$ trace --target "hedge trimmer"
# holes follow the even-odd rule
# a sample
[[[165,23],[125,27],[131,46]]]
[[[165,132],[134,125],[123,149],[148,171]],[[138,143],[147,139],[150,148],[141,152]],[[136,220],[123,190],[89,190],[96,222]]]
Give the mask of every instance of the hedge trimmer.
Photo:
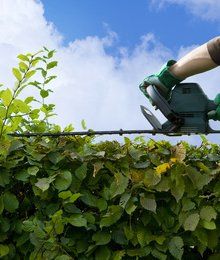
[[[21,134],[17,133],[9,134],[12,136],[22,137],[39,136],[51,136],[58,137],[56,136],[85,135],[106,135],[117,134],[121,135],[126,134],[162,134],[170,136],[188,135],[195,134],[209,134],[220,133],[220,130],[213,130],[209,125],[209,120],[207,114],[209,112],[216,109],[218,105],[207,97],[200,86],[195,83],[182,83],[175,86],[168,101],[162,96],[156,87],[152,85],[147,87],[147,92],[150,98],[152,104],[155,108],[160,110],[163,115],[167,118],[166,122],[162,124],[159,121],[150,110],[143,106],[141,108],[142,113],[152,126],[153,130],[122,130],[122,129],[114,131],[93,131],[93,130],[74,132],[48,133],[23,133]]]

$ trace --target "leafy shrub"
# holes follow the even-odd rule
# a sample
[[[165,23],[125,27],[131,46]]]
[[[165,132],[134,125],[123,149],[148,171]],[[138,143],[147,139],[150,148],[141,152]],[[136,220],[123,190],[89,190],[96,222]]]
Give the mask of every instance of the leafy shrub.
[[[17,97],[6,89],[1,92],[0,96],[1,100],[0,113],[2,120],[0,164],[0,258],[5,259],[54,259],[58,260],[75,259],[119,260],[124,259],[208,259],[219,259],[220,251],[220,182],[219,178],[220,168],[220,146],[209,143],[203,135],[200,147],[192,146],[183,141],[174,146],[168,142],[151,140],[146,143],[141,136],[132,141],[125,137],[123,145],[115,141],[94,142],[94,137],[67,137],[51,138],[45,137],[15,138],[5,135],[12,131],[24,132],[29,131],[59,131],[59,127],[50,124],[44,120],[42,126],[39,113],[33,117],[29,102],[25,101],[20,102],[15,101]],[[43,101],[38,112],[42,112],[46,120],[50,115],[51,111]],[[48,66],[48,58],[50,51],[44,50],[48,54],[38,58]],[[37,87],[42,94],[42,85],[36,83]],[[15,127],[13,121],[16,116],[19,120]],[[14,71],[15,76],[21,84],[22,80]],[[22,104],[15,111],[16,102]],[[39,66],[38,70],[45,74]],[[26,66],[20,66],[21,71]],[[71,130],[70,126],[65,130]]]
[[[219,253],[220,249],[219,238],[220,223],[219,218],[220,207],[219,154],[219,146],[209,144],[205,142],[198,148],[184,143],[174,146],[165,141],[144,143],[132,142],[126,137],[123,145],[115,141],[93,144],[91,137],[63,138],[53,139],[45,138],[15,139],[11,140],[7,156],[1,159],[0,180],[0,188],[1,192],[0,201],[0,250],[1,256],[5,255],[5,259],[11,259],[15,256],[20,259],[47,259],[133,259],[137,257],[148,259],[180,259],[195,255],[195,260],[201,254]]]

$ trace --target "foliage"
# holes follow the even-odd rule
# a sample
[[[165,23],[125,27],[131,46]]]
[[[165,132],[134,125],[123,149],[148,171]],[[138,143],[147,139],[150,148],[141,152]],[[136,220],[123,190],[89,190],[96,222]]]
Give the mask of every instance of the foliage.
[[[219,259],[220,251],[220,149],[219,145],[209,143],[203,135],[200,147],[192,146],[183,141],[174,146],[166,141],[145,141],[143,137],[136,138],[133,142],[125,136],[123,145],[115,141],[94,142],[94,137],[67,137],[51,138],[45,137],[15,138],[5,135],[12,131],[59,131],[58,127],[51,124],[46,120],[52,115],[52,110],[46,110],[47,105],[42,101],[38,110],[34,117],[32,112],[37,108],[32,109],[30,105],[34,98],[29,102],[21,101],[21,108],[16,108],[18,89],[23,87],[33,86],[40,90],[50,91],[45,89],[47,71],[57,63],[47,61],[52,57],[51,51],[44,49],[42,56],[35,56],[46,65],[46,69],[38,68],[44,79],[44,84],[22,80],[26,66],[20,64],[19,69],[13,71],[20,87],[13,92],[6,89],[0,93],[1,103],[0,107],[2,120],[0,166],[0,258],[5,259],[53,259],[58,260],[77,259],[81,260],[92,259],[98,260],[143,259],[203,259]],[[29,64],[30,55],[19,55],[20,60]],[[40,112],[43,113],[44,120],[40,120]],[[65,130],[72,130],[70,126]],[[18,118],[19,123],[14,122]]]
[[[17,68],[13,68],[12,71],[16,81],[13,89],[8,88],[4,88],[3,84],[0,84],[0,138],[1,142],[0,147],[0,154],[4,153],[4,148],[8,147],[9,145],[7,134],[15,131],[19,133],[28,132],[44,132],[49,130],[52,131],[60,131],[60,127],[56,125],[49,123],[49,118],[54,115],[55,104],[46,104],[45,99],[49,96],[50,92],[54,92],[47,86],[56,76],[50,74],[51,69],[57,66],[57,61],[51,61],[56,50],[51,50],[51,51],[44,47],[45,48],[34,54],[29,53],[18,55],[19,63]],[[37,90],[39,93],[40,101],[33,96],[29,96],[23,99],[19,96],[27,89],[31,89],[33,92]],[[35,76],[37,80],[32,79]]]
[[[63,138],[52,139],[35,137],[20,140],[15,138],[10,141],[10,146],[6,157],[1,159],[0,182],[1,195],[0,200],[0,254],[6,259],[12,259],[16,255],[17,259],[45,259],[133,259],[137,257],[148,259],[181,259],[201,255],[220,253],[219,235],[220,227],[219,215],[220,209],[220,182],[219,178],[220,166],[218,156],[220,149],[217,145],[204,143],[198,148],[184,143],[174,146],[165,141],[157,142],[151,141],[147,143],[131,142],[127,137],[123,145],[115,141],[107,142],[93,143],[91,137]],[[178,152],[184,148],[186,151],[184,159]]]

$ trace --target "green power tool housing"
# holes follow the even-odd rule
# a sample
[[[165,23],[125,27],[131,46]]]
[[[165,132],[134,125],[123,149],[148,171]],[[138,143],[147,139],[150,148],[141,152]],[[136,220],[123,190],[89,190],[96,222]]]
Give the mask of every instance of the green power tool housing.
[[[199,134],[219,133],[219,131],[214,130],[210,127],[208,118],[207,113],[212,110],[216,110],[217,106],[213,101],[208,99],[207,94],[206,96],[201,87],[196,83],[180,83],[173,88],[171,94],[169,101],[165,99],[157,87],[152,85],[147,87],[147,91],[149,96],[150,96],[151,102],[155,109],[159,109],[166,118],[168,119],[165,123],[161,124],[158,119],[154,116],[152,112],[145,107],[141,105],[141,110],[146,119],[147,119],[156,131],[164,131],[169,133],[166,135]]]

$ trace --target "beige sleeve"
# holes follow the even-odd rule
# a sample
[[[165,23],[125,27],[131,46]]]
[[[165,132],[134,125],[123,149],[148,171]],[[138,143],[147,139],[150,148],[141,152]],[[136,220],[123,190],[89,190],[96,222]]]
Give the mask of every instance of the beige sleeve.
[[[220,37],[216,37],[214,38],[209,41],[208,40],[207,46],[209,53],[213,61],[218,65],[220,65]]]

